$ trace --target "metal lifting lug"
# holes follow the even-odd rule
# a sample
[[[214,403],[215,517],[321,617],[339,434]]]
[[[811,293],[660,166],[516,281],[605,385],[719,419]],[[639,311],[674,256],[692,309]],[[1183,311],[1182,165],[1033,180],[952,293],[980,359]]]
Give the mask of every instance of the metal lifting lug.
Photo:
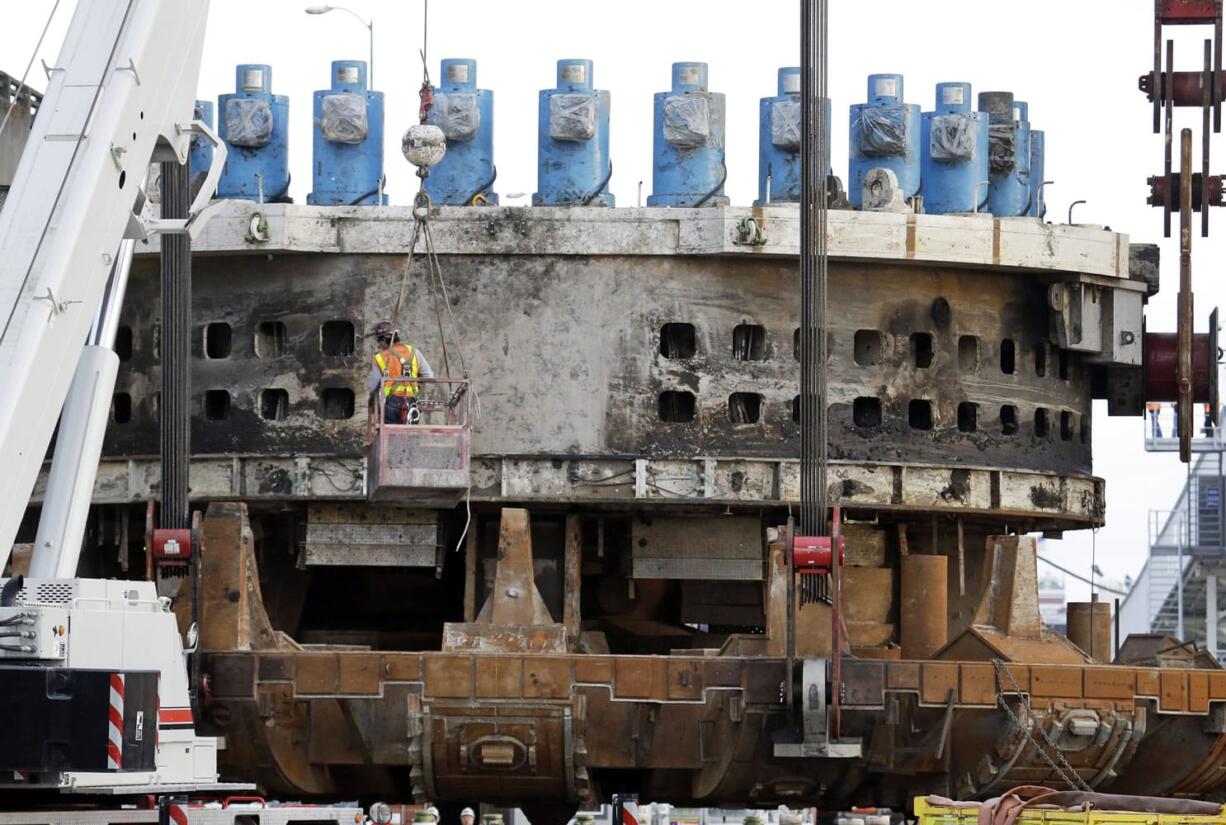
[[[208,124],[198,119],[189,123],[174,125],[177,135],[189,134],[201,136],[213,146],[213,159],[207,174],[190,206],[187,219],[169,219],[150,217],[139,218],[145,237],[155,234],[187,234],[195,239],[212,216],[218,203],[211,203],[227,157],[227,150],[225,144]]]

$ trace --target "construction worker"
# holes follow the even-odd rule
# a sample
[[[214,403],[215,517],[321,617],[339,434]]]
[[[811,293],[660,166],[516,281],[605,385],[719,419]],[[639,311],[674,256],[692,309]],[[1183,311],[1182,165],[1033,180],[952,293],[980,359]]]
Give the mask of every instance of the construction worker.
[[[384,395],[384,423],[394,424],[415,423],[417,419],[417,397],[419,390],[419,382],[412,380],[394,380],[384,383],[384,379],[415,378],[433,378],[433,372],[424,355],[413,347],[400,341],[398,333],[391,322],[384,320],[377,323],[373,331],[381,350],[372,357],[372,363],[368,379],[368,390],[372,406],[377,403],[376,393],[382,388]]]
[[[460,814],[460,825],[474,825],[475,821],[475,811],[470,807],[465,807]]]
[[[1145,408],[1150,418],[1152,437],[1158,439],[1162,438],[1162,432],[1159,420],[1159,414],[1161,410],[1161,404],[1157,402],[1146,402]]]

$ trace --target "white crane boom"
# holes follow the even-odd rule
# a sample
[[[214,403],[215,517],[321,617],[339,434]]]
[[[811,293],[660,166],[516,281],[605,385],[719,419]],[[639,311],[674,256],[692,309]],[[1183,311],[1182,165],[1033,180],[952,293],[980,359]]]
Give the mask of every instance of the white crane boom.
[[[6,636],[0,647],[0,690],[16,723],[5,733],[4,750],[15,770],[6,788],[136,794],[244,788],[217,782],[217,738],[196,735],[185,650],[169,600],[159,598],[154,582],[77,579],[75,572],[118,362],[111,348],[134,238],[161,231],[196,232],[226,156],[215,135],[192,117],[208,9],[208,0],[81,0],[72,21],[0,218],[0,570],[6,562],[62,407],[62,425],[29,577],[0,578],[0,621]],[[144,218],[142,185],[151,160],[186,162],[193,133],[202,133],[215,144],[214,161],[186,220]]]
[[[0,571],[6,562],[96,314],[121,240],[155,230],[184,231],[185,226],[152,225],[132,217],[149,163],[155,159],[186,160],[193,128],[192,115],[208,11],[208,0],[91,0],[79,3],[55,66],[48,68],[49,84],[0,218],[0,469]],[[196,205],[210,197],[220,165],[216,163]],[[88,483],[92,489],[94,467],[88,467]]]

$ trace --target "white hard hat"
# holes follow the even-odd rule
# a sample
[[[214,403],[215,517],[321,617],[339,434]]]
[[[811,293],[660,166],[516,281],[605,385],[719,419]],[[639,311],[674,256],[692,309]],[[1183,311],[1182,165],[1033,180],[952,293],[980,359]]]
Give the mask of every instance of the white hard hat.
[[[436,822],[439,816],[439,811],[437,807],[433,806],[429,806],[427,809],[428,813],[435,817]]]
[[[460,814],[461,817],[466,816],[470,816],[475,817],[475,811],[470,807],[465,807]]]

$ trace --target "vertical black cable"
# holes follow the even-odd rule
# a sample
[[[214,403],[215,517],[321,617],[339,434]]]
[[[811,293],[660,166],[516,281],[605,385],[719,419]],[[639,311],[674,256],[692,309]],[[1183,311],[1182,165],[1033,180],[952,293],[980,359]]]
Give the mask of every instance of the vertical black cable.
[[[162,298],[160,441],[162,478],[159,523],[162,528],[185,529],[190,527],[188,488],[190,453],[190,399],[191,277],[190,238],[185,234],[162,234],[161,239],[161,256],[160,263]],[[164,161],[161,165],[161,207],[163,219],[183,219],[187,217],[190,204],[190,175],[188,165]]]
[[[827,173],[830,163],[826,147],[829,128],[824,104],[827,97],[827,56],[828,0],[801,0],[802,193],[801,202],[800,270],[801,284],[801,484],[800,529],[802,535],[826,535],[827,486],[826,475],[827,454],[826,319],[827,297]]]

